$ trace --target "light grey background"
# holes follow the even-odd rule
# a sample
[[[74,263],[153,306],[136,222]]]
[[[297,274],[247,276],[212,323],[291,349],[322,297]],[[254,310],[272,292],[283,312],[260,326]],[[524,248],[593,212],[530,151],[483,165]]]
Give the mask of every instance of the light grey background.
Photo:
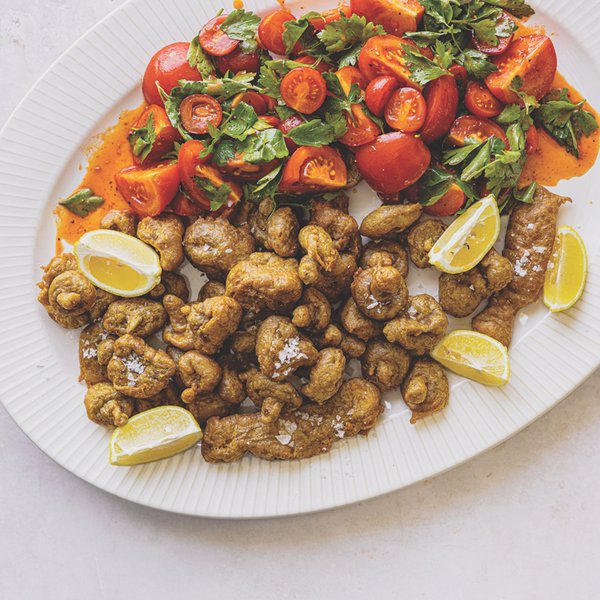
[[[552,412],[506,444],[445,475],[397,493],[355,506],[310,516],[275,520],[229,522],[181,517],[144,508],[102,493],[60,468],[32,444],[0,407],[0,600],[162,599],[182,597],[254,600],[388,598],[463,600],[585,600],[600,597],[600,372],[596,375]],[[120,5],[122,0],[0,0],[0,124],[4,123],[22,96],[58,55],[106,13]]]

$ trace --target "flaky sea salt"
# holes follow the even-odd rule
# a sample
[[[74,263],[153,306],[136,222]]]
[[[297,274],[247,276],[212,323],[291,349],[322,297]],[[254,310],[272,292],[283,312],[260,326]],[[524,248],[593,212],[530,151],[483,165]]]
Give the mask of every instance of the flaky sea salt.
[[[297,337],[288,338],[285,343],[283,348],[278,354],[278,359],[274,365],[276,370],[278,371],[283,367],[290,364],[295,359],[303,359],[308,358],[307,355],[299,350],[300,344],[300,338],[296,336]],[[290,372],[288,368],[286,372]]]
[[[97,356],[97,349],[93,347],[89,347],[84,349],[83,348],[82,355],[84,359],[89,359],[96,358]]]
[[[292,440],[291,436],[286,434],[279,434],[281,435],[276,435],[275,438],[280,444],[285,445],[289,445]]]

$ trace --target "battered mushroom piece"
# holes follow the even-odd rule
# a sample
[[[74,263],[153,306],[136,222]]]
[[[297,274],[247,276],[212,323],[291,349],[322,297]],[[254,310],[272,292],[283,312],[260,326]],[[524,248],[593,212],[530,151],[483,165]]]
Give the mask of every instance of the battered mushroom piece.
[[[366,345],[363,341],[340,330],[336,325],[330,324],[324,331],[310,337],[316,347],[320,350],[330,347],[339,348],[342,350],[347,358],[358,358],[363,355],[366,349]]]
[[[220,397],[224,400],[231,404],[240,404],[247,398],[246,390],[244,384],[238,371],[234,365],[234,361],[230,359],[226,359],[222,361],[222,376],[217,390]]]
[[[142,337],[147,337],[159,331],[166,322],[167,314],[161,303],[143,298],[129,298],[115,301],[109,306],[104,316],[103,325],[106,330],[118,336],[130,334]]]
[[[400,271],[391,266],[377,266],[366,269],[359,269],[356,273],[351,288],[353,300],[364,315],[374,320],[383,321],[393,319],[408,306],[409,293],[406,282]]]
[[[84,381],[89,385],[108,381],[106,367],[106,363],[101,364],[98,359],[98,348],[100,344],[108,339],[113,339],[101,324],[97,323],[89,326],[82,330],[79,339],[79,345],[80,381]]]
[[[332,398],[339,390],[343,382],[343,378],[346,365],[346,359],[342,350],[337,348],[325,348],[320,352],[316,364],[310,369],[309,378],[309,382],[301,388],[302,394],[316,403],[321,404]]]
[[[258,327],[254,326],[244,330],[237,331],[231,336],[230,349],[236,364],[243,368],[248,368],[249,366],[257,364],[257,360],[255,352],[256,340]]]
[[[329,401],[321,405],[313,404],[303,407],[299,410],[285,412],[273,422],[265,422],[260,414],[241,414],[219,419],[210,419],[206,426],[202,447],[202,453],[205,460],[212,463],[236,461],[246,453],[250,453],[260,458],[271,460],[277,459],[286,460],[307,458],[328,452],[336,440],[368,432],[374,425],[383,410],[379,389],[363,379],[351,379],[343,384],[338,393]]]
[[[325,295],[314,288],[305,288],[300,304],[293,310],[292,323],[297,327],[313,331],[322,331],[330,324],[332,315],[332,307]]]
[[[519,202],[512,211],[510,216],[503,255],[510,261],[514,274],[512,281],[499,293],[491,298],[487,308],[474,318],[472,324],[474,330],[489,335],[509,347],[512,340],[514,322],[517,312],[538,300],[543,289],[546,271],[553,251],[559,207],[570,199],[558,196],[538,185],[533,202],[529,204]]]
[[[299,252],[298,236],[300,225],[298,219],[290,207],[283,207],[276,210],[267,221],[267,238],[264,245],[268,249],[273,251],[280,256],[286,258],[294,257]]]
[[[208,355],[216,354],[221,348],[229,336],[235,332],[240,322],[242,314],[242,309],[239,303],[235,300],[226,296],[213,297],[201,302],[186,304],[180,299],[174,296],[166,296],[162,301],[171,321],[163,331],[163,338],[166,343],[184,350],[196,350]]]
[[[184,407],[190,411],[199,424],[204,425],[210,417],[224,417],[232,414],[236,409],[236,405],[228,402],[215,393],[210,393],[200,397],[193,402]]]
[[[300,298],[302,294],[302,283],[298,275],[298,263],[293,259],[284,259],[273,253],[267,252],[253,254],[236,264],[229,273],[226,283],[227,295],[235,299],[245,308],[259,314],[262,310],[279,311],[284,311],[292,307]]]
[[[448,326],[448,319],[443,309],[434,298],[426,294],[411,297],[408,309],[400,316],[385,325],[383,332],[389,342],[398,343],[407,350],[413,351],[419,355],[423,355],[432,350],[445,334]]]
[[[224,296],[226,292],[225,284],[215,281],[207,281],[202,287],[199,292],[198,299],[199,302],[202,302],[207,299],[219,296]]]
[[[221,379],[222,371],[218,363],[213,359],[197,351],[190,351],[182,356],[177,365],[178,374],[185,387],[181,395],[182,401],[188,404],[193,402],[201,396],[214,391]]]
[[[241,375],[241,376],[246,385],[246,390],[249,398],[260,411],[262,419],[266,422],[272,422],[278,418],[284,409],[293,410],[299,408],[302,404],[302,398],[291,383],[287,382],[278,382],[274,381],[256,369],[252,369]]]
[[[173,214],[165,214],[152,217],[147,217],[141,220],[137,228],[137,237],[144,242],[152,246],[159,253],[161,266],[164,271],[174,271],[180,267],[184,260],[183,245],[183,237],[185,230],[182,220],[177,216]]]
[[[261,371],[266,375],[276,381],[284,380],[295,372],[299,367],[314,364],[318,357],[318,352],[308,338],[301,334],[288,318],[277,316],[270,316],[259,326],[256,342],[256,354]]]
[[[325,230],[329,235],[333,241],[333,247],[339,252],[349,252],[356,258],[358,258],[361,246],[357,220],[345,212],[333,206],[328,202],[318,200],[312,202],[312,208],[310,224],[318,226]]]
[[[277,207],[275,201],[271,198],[266,198],[257,205],[253,203],[248,213],[247,220],[252,235],[258,244],[263,247],[267,248],[268,232],[268,221],[275,211]]]
[[[100,220],[100,228],[117,231],[136,237],[137,217],[132,211],[115,210],[111,210]]]
[[[358,338],[348,334],[344,334],[340,346],[340,348],[348,358],[352,358],[357,359],[361,357],[365,352],[367,347],[366,343]]]
[[[366,342],[380,335],[382,330],[382,324],[367,317],[363,314],[352,297],[349,297],[340,312],[340,318],[342,325],[347,332],[356,337]]]
[[[189,300],[190,292],[187,282],[183,276],[177,273],[163,271],[160,283],[147,294],[154,300],[160,300],[169,294],[177,296],[186,302]]]
[[[176,364],[165,351],[156,349],[146,344],[142,338],[126,334],[118,339],[114,344],[114,353],[108,364],[108,376],[116,390],[126,395],[137,399],[142,398],[150,398],[156,395],[166,388],[176,371]]]
[[[89,311],[89,319],[94,322],[101,319],[112,302],[118,299],[118,297],[97,287],[96,290],[96,300]]]
[[[339,269],[340,260],[340,254],[335,248],[331,236],[321,227],[314,225],[308,225],[301,229],[298,236],[299,243],[305,251],[309,258],[316,262],[325,272],[332,272]]]
[[[215,219],[198,218],[194,223],[187,228],[184,239],[184,247],[187,257],[194,266],[204,272],[210,279],[225,280],[229,271],[238,263],[247,258],[254,252],[255,242],[247,226],[235,227],[226,220],[221,218]]]
[[[118,391],[109,383],[98,383],[89,388],[85,396],[84,403],[88,417],[92,421],[100,425],[111,427],[120,427],[126,424],[134,411],[134,401],[130,398],[126,397]]]
[[[413,365],[402,386],[403,399],[412,412],[411,423],[415,424],[420,420],[444,409],[447,405],[449,398],[449,384],[445,373],[442,367],[433,361],[425,359],[419,359]]]
[[[361,360],[362,370],[363,377],[375,385],[383,392],[389,391],[400,387],[406,376],[410,367],[410,356],[406,350],[399,346],[383,340],[375,340],[368,344],[366,351]]]
[[[333,271],[328,272],[321,268],[319,264],[308,256],[304,256],[301,260],[298,269],[299,276],[303,283],[310,285],[322,293],[332,302],[337,300],[342,296],[348,293],[355,273],[357,269],[357,264],[353,256],[349,254],[344,253],[340,255],[340,260]]]
[[[399,242],[385,240],[379,241],[371,241],[364,247],[360,262],[360,267],[364,269],[382,264],[386,264],[395,267],[401,273],[404,278],[408,277],[409,269],[408,254],[406,250]]]
[[[157,395],[147,399],[137,399],[135,402],[135,414],[161,406],[171,405],[172,406],[183,406],[180,395],[174,385],[169,384],[168,386]]]
[[[437,241],[441,236],[445,230],[445,226],[441,221],[433,219],[427,219],[414,225],[410,230],[407,237],[408,247],[411,260],[418,268],[423,269],[430,266],[429,259],[429,253]]]
[[[423,210],[421,204],[413,204],[403,205],[395,204],[393,205],[384,205],[376,209],[367,215],[360,226],[360,233],[365,236],[374,239],[390,238],[394,239],[400,233],[407,229],[420,218]]]

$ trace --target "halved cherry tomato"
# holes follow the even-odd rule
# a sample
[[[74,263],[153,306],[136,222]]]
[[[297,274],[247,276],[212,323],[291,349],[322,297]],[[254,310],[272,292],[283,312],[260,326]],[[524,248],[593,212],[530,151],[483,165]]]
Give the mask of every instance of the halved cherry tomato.
[[[240,93],[232,100],[232,108],[236,107],[242,102],[250,105],[259,116],[267,112],[267,104],[262,94],[250,90],[250,91]]]
[[[489,55],[499,55],[506,51],[513,39],[515,33],[511,33],[509,36],[503,37],[498,37],[498,43],[496,46],[481,40],[473,33],[473,44],[476,48],[478,50]],[[514,25],[514,21],[510,15],[507,12],[503,11],[498,21],[496,26],[505,28],[508,32]]]
[[[504,103],[521,103],[519,96],[513,90],[515,78],[519,77],[521,82],[520,91],[533,96],[540,100],[550,91],[557,69],[557,57],[553,42],[547,35],[530,35],[515,39],[503,54],[491,60],[499,69],[488,76],[485,81],[486,85],[495,96]]]
[[[337,8],[326,11],[320,13],[320,17],[316,17],[309,19],[310,23],[317,32],[321,31],[328,25],[336,21],[340,20],[342,16],[349,17],[352,15],[352,11],[349,5],[344,3],[339,3]]]
[[[448,71],[454,76],[460,93],[462,94],[466,91],[466,87],[468,82],[468,73],[465,67],[456,63],[451,65]]]
[[[307,67],[299,67],[293,69],[284,76],[280,86],[282,98],[286,105],[294,110],[303,114],[311,114],[317,111],[322,106],[326,99],[327,91],[327,86],[324,78],[318,71]]]
[[[424,207],[424,212],[429,215],[440,217],[448,217],[453,215],[463,207],[466,201],[466,195],[456,183],[453,183],[444,196],[443,196],[433,205]]]
[[[139,215],[144,217],[157,215],[163,212],[178,192],[180,180],[178,167],[176,163],[160,163],[150,168],[130,167],[123,170],[114,177],[118,190],[134,211]]]
[[[418,91],[412,88],[401,88],[395,92],[386,107],[385,112],[385,120],[392,129],[409,133],[415,133],[422,127],[425,121],[427,112],[427,107],[424,96]]]
[[[526,133],[526,153],[529,155],[534,154],[539,148],[539,144],[540,142],[539,137],[539,133],[537,128],[532,124]]]
[[[194,94],[187,97],[182,101],[179,109],[182,125],[188,132],[193,134],[204,135],[208,133],[210,125],[218,127],[222,121],[223,114],[221,106],[217,100],[210,96],[205,94]]]
[[[266,105],[267,110],[266,111],[267,113],[271,113],[275,112],[275,107],[276,109],[277,104],[276,100],[272,97],[266,94],[260,93],[262,94],[260,94]]]
[[[425,9],[417,0],[351,0],[351,8],[352,12],[366,17],[367,21],[383,26],[388,33],[401,36],[410,31],[416,31],[417,27],[423,16]]]
[[[238,48],[224,56],[215,57],[215,62],[217,69],[222,76],[228,71],[235,74],[240,72],[257,73],[260,69],[260,58],[257,52],[251,52],[249,53],[243,52],[241,48]]]
[[[307,56],[300,57],[294,58],[294,62],[296,62],[308,65],[313,68],[314,68],[322,74],[327,72],[331,72],[333,69],[332,65],[324,61],[317,62],[314,58],[315,57]]]
[[[142,88],[144,97],[148,104],[164,105],[158,90],[157,83],[166,93],[170,93],[172,89],[178,85],[179,80],[189,80],[194,81],[201,80],[202,76],[197,69],[191,67],[187,58],[190,44],[186,42],[177,42],[166,46],[153,55],[149,62],[144,75]]]
[[[177,129],[173,127],[165,111],[161,106],[155,105],[150,105],[142,114],[133,126],[130,135],[135,134],[135,130],[143,129],[147,126],[148,120],[152,117],[154,132],[154,139],[150,151],[143,157],[145,148],[140,148],[133,144],[132,149],[134,155],[134,159],[137,164],[151,164],[160,161],[162,157],[173,149],[175,142],[181,140],[181,136]]]
[[[369,110],[375,115],[379,117],[383,116],[385,109],[393,94],[398,89],[400,85],[397,79],[391,76],[380,76],[372,80],[367,86],[365,96],[365,102]]]
[[[205,52],[213,56],[225,56],[231,53],[240,45],[240,41],[230,38],[220,27],[227,18],[227,13],[211,19],[202,29],[199,34],[199,44]]]
[[[427,114],[424,125],[421,130],[421,135],[425,142],[429,144],[443,137],[451,128],[458,110],[459,98],[457,83],[454,77],[450,76],[443,76],[427,84],[424,93],[427,106]]]
[[[502,128],[494,122],[484,118],[480,118],[470,115],[466,115],[458,118],[453,124],[448,136],[448,142],[455,146],[462,147],[470,140],[478,142],[483,142],[493,136],[502,140],[508,149],[509,144],[508,140]]]
[[[411,134],[400,132],[394,132],[381,135],[374,141],[356,150],[356,163],[359,170],[365,179],[374,190],[383,194],[392,195],[404,190],[420,179],[427,169],[431,160],[431,155],[429,149],[421,139]]]
[[[170,204],[167,210],[172,212],[177,215],[184,217],[189,217],[200,216],[206,212],[203,208],[191,200],[190,200],[181,190]]]
[[[282,121],[278,128],[281,130],[284,135],[285,142],[288,149],[291,153],[295,152],[299,147],[294,141],[287,137],[290,131],[306,122],[304,119],[298,115],[292,115]]]
[[[465,104],[467,109],[476,116],[488,118],[496,117],[502,112],[504,105],[491,93],[487,87],[476,81],[471,81],[468,85],[465,97]]]
[[[198,140],[191,140],[186,142],[181,146],[178,157],[178,167],[182,186],[188,198],[197,204],[205,211],[210,212],[210,200],[196,182],[196,178],[204,178],[209,180],[215,187],[220,188],[225,182],[232,189],[227,202],[217,211],[213,211],[210,215],[229,215],[242,197],[242,189],[236,183],[225,180],[216,168],[208,164],[209,157],[202,158],[198,157],[204,149],[204,145]]]
[[[273,115],[263,115],[262,114],[261,119],[266,122],[273,128],[280,128],[281,122],[281,120],[277,117]]]
[[[295,20],[295,17],[288,10],[277,10],[263,18],[258,28],[258,39],[262,47],[271,52],[278,55],[286,55],[286,50],[283,38],[283,34],[285,30],[284,23]],[[302,49],[298,42],[291,53],[299,53]]]
[[[347,168],[343,159],[339,152],[331,147],[325,146],[320,148],[304,146],[296,150],[285,165],[279,189],[282,193],[300,194],[331,191],[344,188],[347,183]]]
[[[248,182],[255,183],[264,176],[274,170],[280,162],[276,160],[265,163],[257,164],[249,163],[244,160],[238,155],[237,155],[227,161],[227,164],[217,167],[219,171],[238,182]]]

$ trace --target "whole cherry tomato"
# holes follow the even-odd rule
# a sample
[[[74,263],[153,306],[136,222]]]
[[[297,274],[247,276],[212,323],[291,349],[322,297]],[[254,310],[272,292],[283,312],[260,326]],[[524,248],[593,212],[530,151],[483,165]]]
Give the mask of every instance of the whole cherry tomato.
[[[271,13],[262,19],[258,29],[258,39],[261,46],[270,52],[279,55],[286,55],[286,50],[283,38],[283,34],[285,30],[285,22],[294,21],[295,17],[287,10],[278,10]],[[302,50],[301,46],[297,43],[291,53],[298,53]]]
[[[327,25],[340,20],[342,16],[349,17],[352,15],[352,11],[349,5],[344,3],[340,3],[337,8],[326,11],[320,13],[320,17],[316,17],[309,19],[310,23],[317,32],[322,31]]]
[[[347,184],[347,168],[341,155],[336,149],[326,146],[320,148],[304,146],[296,150],[285,165],[279,189],[282,193],[297,194],[320,193],[344,188]]]
[[[292,115],[282,121],[278,128],[281,130],[284,135],[285,142],[288,149],[291,154],[300,147],[291,139],[287,135],[295,128],[306,122],[301,116],[297,115]]]
[[[175,142],[181,140],[181,136],[177,129],[172,126],[164,108],[157,105],[150,105],[135,123],[130,131],[129,138],[131,144],[135,162],[138,164],[148,165],[160,161],[164,155],[173,150]],[[151,122],[154,129],[154,139],[149,145],[142,135],[140,135],[145,128],[146,130]]]
[[[313,57],[309,56],[304,56],[295,58],[294,59],[295,62],[304,64],[314,68],[322,74],[327,72],[331,72],[333,69],[332,65],[324,61],[316,61]]]
[[[424,92],[427,108],[427,113],[425,121],[421,130],[421,135],[424,141],[429,144],[443,137],[450,129],[458,111],[459,97],[457,84],[455,78],[449,75],[446,75],[432,81],[426,86]]]
[[[352,12],[366,17],[367,20],[379,25],[382,25],[387,32],[398,36],[402,36],[407,32],[417,31],[417,27],[423,16],[425,9],[418,0],[351,0],[351,8]]]
[[[181,103],[179,111],[183,127],[190,133],[200,135],[206,135],[209,131],[209,126],[218,127],[222,121],[223,114],[221,106],[217,100],[210,96],[205,94],[194,94],[185,98]]]
[[[540,141],[539,137],[539,133],[537,128],[532,124],[526,133],[526,151],[528,155],[534,154],[539,148]]]
[[[282,98],[286,105],[294,110],[303,114],[311,114],[317,111],[322,106],[326,99],[327,91],[327,86],[324,78],[317,70],[306,67],[299,67],[293,69],[284,76],[280,86]]]
[[[473,33],[473,44],[476,48],[478,50],[489,55],[499,55],[506,51],[513,39],[515,33],[510,33],[510,35],[503,37],[498,37],[498,45],[493,45],[480,39]],[[497,26],[508,30],[514,27],[514,21],[510,15],[507,12],[503,11],[497,22]]]
[[[427,106],[425,100],[421,92],[412,88],[401,88],[393,94],[385,109],[385,120],[392,129],[409,133],[415,133],[422,127],[425,121],[427,112]]]
[[[513,90],[515,78],[520,78],[521,85],[520,92],[531,95],[540,100],[550,91],[557,69],[557,57],[553,42],[547,35],[530,35],[519,38],[512,42],[505,52],[492,60],[498,70],[488,76],[485,81],[486,85],[497,98],[506,104],[522,102],[517,93]]]
[[[199,34],[199,43],[203,50],[208,54],[219,57],[225,56],[233,52],[239,46],[240,42],[229,37],[220,27],[226,19],[228,15],[224,14],[210,20],[202,29]]]
[[[144,75],[142,88],[144,97],[148,104],[164,105],[156,84],[158,84],[166,93],[170,93],[172,89],[178,85],[179,80],[186,80],[197,81],[203,79],[197,69],[191,67],[187,58],[190,44],[186,42],[177,42],[164,47],[158,51],[150,60]]]
[[[481,118],[470,115],[466,115],[460,117],[454,122],[448,135],[448,142],[455,146],[462,147],[470,140],[478,142],[483,142],[493,136],[503,141],[508,149],[509,143],[504,131],[498,124],[485,118]]]
[[[464,205],[466,201],[466,195],[456,183],[453,183],[447,192],[433,205],[424,207],[424,212],[429,215],[440,217],[448,217],[457,213]]]
[[[490,118],[498,116],[504,108],[504,104],[500,101],[491,93],[487,87],[476,81],[471,81],[468,85],[464,101],[467,109],[475,116]]]
[[[215,57],[215,62],[217,69],[222,76],[227,72],[230,72],[235,74],[240,72],[257,73],[260,69],[260,58],[257,52],[253,52],[247,53],[242,51],[240,47],[225,56]]]
[[[431,160],[431,154],[425,143],[419,138],[411,134],[400,132],[394,132],[380,135],[376,140],[357,149],[356,154],[356,163],[359,170],[365,179],[374,190],[385,195],[394,195],[406,189],[419,180],[428,168]]]
[[[365,96],[365,102],[369,110],[375,115],[379,117],[383,116],[385,109],[393,94],[401,86],[395,77],[389,76],[380,76],[372,80],[367,86]]]
[[[130,167],[115,175],[117,189],[135,212],[141,217],[155,216],[163,212],[178,192],[180,180],[177,164],[173,163],[161,163],[148,168]]]

